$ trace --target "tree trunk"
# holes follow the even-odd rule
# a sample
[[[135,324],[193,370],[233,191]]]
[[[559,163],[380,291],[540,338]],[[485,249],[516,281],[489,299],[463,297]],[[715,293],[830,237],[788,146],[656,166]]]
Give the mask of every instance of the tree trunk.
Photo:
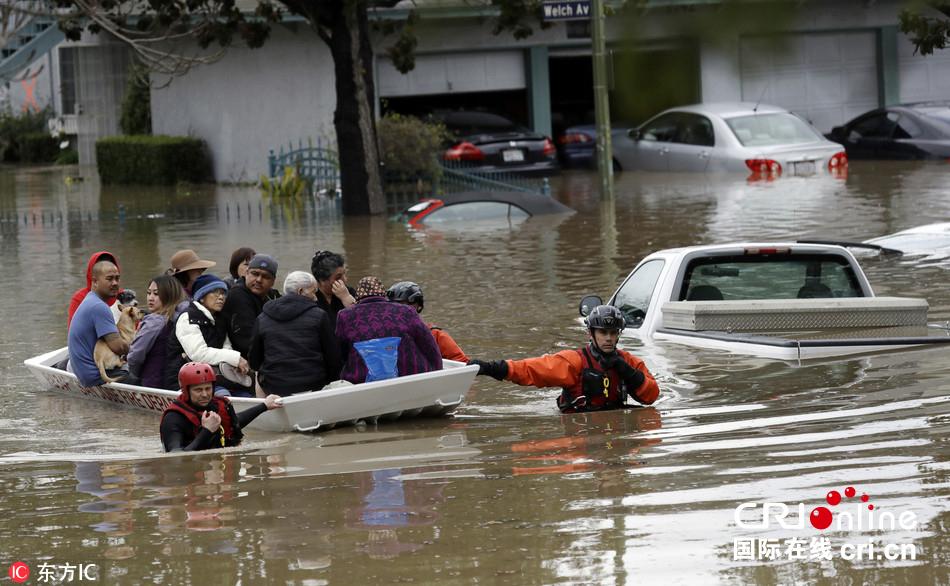
[[[384,214],[386,209],[381,181],[373,102],[375,94],[372,66],[373,62],[365,0],[334,0],[332,4],[328,44],[334,61],[337,103],[334,118],[339,153],[343,210],[344,215]]]

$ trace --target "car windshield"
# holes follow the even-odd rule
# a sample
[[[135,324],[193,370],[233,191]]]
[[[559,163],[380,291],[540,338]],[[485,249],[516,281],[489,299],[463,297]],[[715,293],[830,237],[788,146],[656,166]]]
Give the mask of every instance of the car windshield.
[[[781,112],[758,114],[729,118],[725,121],[743,146],[766,146],[815,142],[821,138],[807,123],[793,114]]]
[[[950,108],[929,108],[918,110],[929,124],[937,129],[943,136],[950,136]]]
[[[863,293],[856,277],[847,260],[839,256],[823,255],[789,255],[783,256],[744,255],[701,258],[693,261],[687,266],[678,300],[698,301],[709,300],[737,300],[788,299],[818,297],[862,297]]]

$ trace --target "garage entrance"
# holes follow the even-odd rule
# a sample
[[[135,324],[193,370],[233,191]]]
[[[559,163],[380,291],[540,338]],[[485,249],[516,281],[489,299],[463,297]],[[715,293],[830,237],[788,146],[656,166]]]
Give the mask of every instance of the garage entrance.
[[[784,35],[777,38],[749,37],[740,40],[741,97],[746,101],[772,104],[789,109],[808,119],[820,131],[825,132],[878,105],[878,83],[876,38],[874,32],[850,32],[846,33],[816,33]]]
[[[561,136],[567,127],[582,124],[592,124],[594,120],[594,104],[592,58],[589,50],[585,51],[563,54],[551,52],[549,59],[549,74],[551,109],[552,131],[555,137]]]
[[[700,101],[698,53],[690,44],[658,47],[616,48],[609,51],[611,125],[615,127],[634,126],[666,108]],[[567,51],[552,49],[549,61],[549,74],[551,94],[552,124],[555,136],[559,136],[569,126],[594,123],[594,106],[592,61],[589,49]]]
[[[521,50],[419,55],[416,59],[416,67],[406,75],[399,72],[387,58],[378,59],[378,89],[383,113],[390,112],[419,116],[423,116],[437,110],[454,110],[465,109],[486,111],[502,115],[524,126],[529,126],[524,54]]]

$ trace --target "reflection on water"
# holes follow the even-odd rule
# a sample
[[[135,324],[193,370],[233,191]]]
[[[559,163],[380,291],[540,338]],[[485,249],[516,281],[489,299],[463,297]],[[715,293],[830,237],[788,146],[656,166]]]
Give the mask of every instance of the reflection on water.
[[[655,373],[667,400],[653,408],[560,417],[554,404],[558,389],[535,389],[478,379],[455,418],[335,430],[321,435],[251,434],[241,448],[195,455],[161,454],[155,415],[51,395],[35,384],[21,360],[64,343],[66,299],[80,284],[89,253],[106,248],[120,256],[125,286],[142,289],[179,248],[194,248],[223,275],[231,250],[246,244],[276,255],[283,271],[306,269],[317,248],[343,251],[354,279],[374,273],[387,283],[408,279],[422,283],[426,296],[425,319],[448,330],[470,356],[520,358],[579,346],[586,337],[576,315],[577,302],[586,292],[607,295],[643,256],[659,248],[733,240],[820,237],[860,240],[943,219],[950,211],[945,192],[945,164],[854,163],[846,182],[803,177],[760,184],[694,175],[619,174],[615,201],[600,202],[590,173],[568,172],[552,183],[554,196],[579,213],[501,225],[413,230],[384,218],[342,218],[334,200],[308,200],[289,205],[261,200],[254,188],[214,186],[161,189],[100,189],[93,176],[67,184],[60,170],[0,171],[0,247],[10,276],[0,312],[11,333],[0,339],[2,390],[10,400],[0,403],[0,485],[5,505],[0,540],[9,562],[96,563],[104,583],[513,583],[522,584],[583,583],[948,583],[947,507],[950,368],[940,348],[796,365],[677,345],[624,341]],[[827,492],[848,486],[868,493],[879,512],[912,512],[919,523],[908,531],[750,529],[736,524],[736,506],[745,502],[819,506]],[[735,559],[736,540],[820,537],[836,548],[853,542],[912,543],[918,550],[917,560],[851,560]],[[935,319],[950,319],[946,267],[926,258],[860,257],[877,294],[927,297]]]

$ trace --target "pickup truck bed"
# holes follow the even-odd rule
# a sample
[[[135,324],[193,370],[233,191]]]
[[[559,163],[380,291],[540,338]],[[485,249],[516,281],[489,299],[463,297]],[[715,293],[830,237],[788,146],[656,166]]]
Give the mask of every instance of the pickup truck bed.
[[[684,342],[689,337],[694,345],[717,347],[721,342],[733,348],[737,345],[749,344],[761,347],[757,354],[789,360],[796,360],[901,348],[929,344],[950,344],[950,333],[947,329],[927,326],[928,303],[922,299],[891,297],[869,297],[863,298],[711,301],[681,301],[663,303],[663,326],[655,331],[655,338]]]
[[[654,339],[682,343],[697,347],[727,350],[781,360],[796,361],[902,349],[923,346],[950,345],[950,329],[929,324],[929,326],[905,326],[873,328],[841,328],[804,331],[742,332],[714,331],[694,331],[664,327],[655,330]]]
[[[697,331],[708,330],[741,331],[798,330],[840,328],[865,328],[903,326],[924,326],[927,322],[928,303],[923,299],[895,297],[868,297],[858,298],[755,300],[687,301],[667,302],[662,305],[662,327]]]

